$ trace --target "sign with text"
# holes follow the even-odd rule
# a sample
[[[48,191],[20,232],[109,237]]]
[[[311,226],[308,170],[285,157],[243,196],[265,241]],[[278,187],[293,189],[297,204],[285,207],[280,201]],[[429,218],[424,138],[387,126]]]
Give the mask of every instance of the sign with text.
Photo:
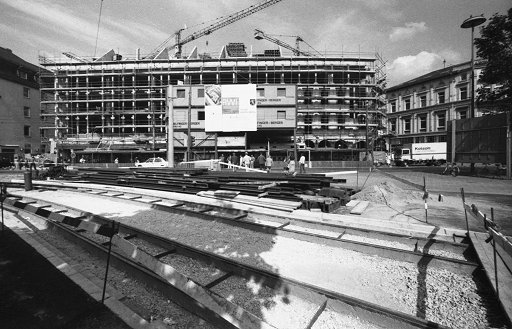
[[[245,84],[243,85],[205,85],[205,90],[204,94],[205,102],[205,132],[223,132],[246,131],[257,131],[256,87],[256,84]]]

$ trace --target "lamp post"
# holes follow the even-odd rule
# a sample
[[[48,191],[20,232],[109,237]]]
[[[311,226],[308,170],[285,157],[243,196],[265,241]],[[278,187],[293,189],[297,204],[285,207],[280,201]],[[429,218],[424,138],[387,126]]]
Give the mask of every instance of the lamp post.
[[[484,23],[487,20],[481,15],[475,17],[471,16],[462,23],[461,28],[471,28],[471,97],[470,112],[469,117],[472,118],[476,117],[474,99],[475,86],[474,67],[474,28]]]

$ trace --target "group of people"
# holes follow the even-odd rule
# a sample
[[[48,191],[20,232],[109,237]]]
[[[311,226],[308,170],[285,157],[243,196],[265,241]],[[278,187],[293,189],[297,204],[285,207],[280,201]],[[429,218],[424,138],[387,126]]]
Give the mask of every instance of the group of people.
[[[236,171],[239,169],[247,168],[244,170],[249,171],[248,168],[255,168],[269,172],[271,171],[274,160],[269,153],[266,157],[261,152],[257,158],[245,151],[245,154],[240,156],[235,153],[228,155],[226,159],[223,153],[219,159],[220,163],[227,163],[227,165],[221,165],[221,168],[226,168]],[[284,173],[290,175],[296,175],[296,166],[294,156],[290,156],[285,159]],[[303,153],[299,159],[299,173],[306,173],[306,160]]]
[[[269,153],[266,158],[261,152],[257,158],[247,152],[245,154],[240,156],[235,153],[228,155],[226,159],[223,153],[219,159],[221,163],[227,163],[227,168],[233,171],[237,171],[239,167],[246,168],[245,171],[249,171],[248,168],[254,169],[255,167],[261,170],[265,170],[270,173],[273,162],[273,160]],[[224,164],[220,166],[224,169]]]

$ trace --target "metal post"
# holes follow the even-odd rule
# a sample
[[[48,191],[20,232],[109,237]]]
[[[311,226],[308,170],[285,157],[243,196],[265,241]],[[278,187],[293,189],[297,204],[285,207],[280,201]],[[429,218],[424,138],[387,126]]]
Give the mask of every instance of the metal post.
[[[511,178],[512,180],[512,116],[510,112],[507,112],[507,118],[506,139],[506,167],[507,165],[506,174],[506,178],[510,180]]]
[[[0,189],[0,200],[1,214],[2,226],[2,230],[1,228],[2,236],[4,233],[4,206],[3,208],[4,197],[7,195],[3,192],[5,192],[5,185],[3,184],[1,184]]]
[[[115,233],[115,221],[112,221],[112,233],[111,231],[109,246],[108,251],[106,268],[104,282],[102,296],[102,304],[104,304],[105,296],[107,281],[109,266],[111,253],[112,243],[112,239]]]
[[[467,230],[467,235],[469,238],[469,228],[467,212],[465,205],[465,197],[464,190],[465,189],[461,188],[461,194],[463,203],[463,207],[465,215],[466,224]]]
[[[423,197],[425,205],[424,204],[425,211],[425,215],[426,223],[428,223],[428,206],[427,202],[428,198],[428,194],[426,186],[426,179],[424,175],[424,193]]]
[[[167,127],[167,155],[168,167],[173,168],[174,166],[174,133],[173,120],[174,122],[173,115],[173,105],[172,90],[172,86],[167,86],[167,105],[166,107],[168,112],[167,116],[168,120]]]
[[[366,126],[365,141],[365,160],[368,161],[368,105],[366,105],[366,111],[365,122]]]
[[[191,93],[192,87],[193,86],[189,85],[189,89],[188,108],[188,114],[187,133],[187,161],[191,161],[191,140],[192,142],[191,135],[191,102],[192,98]]]
[[[496,294],[499,299],[499,294],[498,279],[497,262],[497,258],[496,253],[497,255],[496,246],[496,242],[494,238],[492,242],[493,247],[494,261],[494,269],[496,290]]]

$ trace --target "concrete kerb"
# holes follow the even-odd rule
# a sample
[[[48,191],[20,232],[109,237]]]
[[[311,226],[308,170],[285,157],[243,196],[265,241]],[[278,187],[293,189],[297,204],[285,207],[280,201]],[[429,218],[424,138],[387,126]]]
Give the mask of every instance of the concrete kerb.
[[[33,237],[34,232],[26,225],[13,215],[7,212],[4,214],[5,224],[11,231],[17,235],[24,241],[31,246],[43,257],[48,260],[51,264],[79,286],[87,294],[97,301],[101,301],[102,288],[93,283],[93,282],[77,271],[72,266],[57,255],[59,253],[50,245],[45,243],[44,245]],[[135,329],[159,329],[168,328],[164,323],[150,323],[135,313],[121,302],[111,297],[111,295],[107,294],[105,305],[117,316],[128,325]],[[110,286],[107,291],[113,290]]]
[[[293,219],[314,222],[321,222],[336,226],[350,227],[356,229],[379,231],[398,234],[439,239],[440,240],[453,240],[453,235],[466,236],[466,230],[451,229],[424,224],[396,222],[387,220],[383,220],[359,216],[343,215],[309,211],[300,209],[290,212],[282,211],[256,206],[252,206],[234,202],[228,200],[208,198],[200,196],[173,192],[149,190],[150,189],[134,189],[129,187],[115,186],[116,191],[133,194],[138,193],[153,197],[167,198],[182,202],[207,203],[210,205],[253,212],[258,214],[271,215],[289,219]],[[50,182],[42,181],[42,185],[69,187],[75,188],[112,189],[112,186],[106,185],[85,183],[63,182]],[[435,232],[435,236],[431,235]]]

